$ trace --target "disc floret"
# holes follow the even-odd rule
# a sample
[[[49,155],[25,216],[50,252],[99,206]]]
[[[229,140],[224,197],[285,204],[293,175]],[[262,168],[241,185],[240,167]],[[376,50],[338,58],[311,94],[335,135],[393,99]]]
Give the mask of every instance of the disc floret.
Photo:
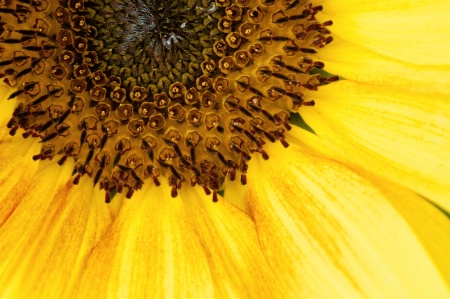
[[[12,136],[22,129],[24,138],[34,137],[41,139],[42,151],[34,156],[35,160],[55,159],[60,166],[70,159],[75,159],[74,184],[78,183],[82,177],[88,176],[106,192],[106,201],[110,200],[110,192],[124,192],[129,198],[146,183],[160,184],[167,180],[173,197],[181,187],[199,185],[216,200],[218,191],[226,178],[246,184],[248,163],[255,154],[269,160],[269,153],[263,148],[266,143],[280,142],[285,147],[289,146],[285,133],[291,129],[290,113],[296,113],[301,106],[313,106],[315,101],[306,99],[317,87],[335,81],[337,77],[326,78],[311,72],[325,66],[314,58],[314,53],[333,40],[327,28],[332,22],[319,23],[314,17],[323,7],[292,1],[260,1],[244,0],[188,1],[116,0],[106,3],[102,1],[72,0],[53,3],[43,1],[26,3],[13,0],[1,6],[0,75],[12,89],[9,99],[16,99],[18,104],[8,125]]]

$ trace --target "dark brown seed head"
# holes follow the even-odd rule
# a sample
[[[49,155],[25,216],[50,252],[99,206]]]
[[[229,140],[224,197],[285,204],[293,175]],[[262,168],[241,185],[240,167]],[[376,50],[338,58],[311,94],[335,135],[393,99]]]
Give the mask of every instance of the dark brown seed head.
[[[17,99],[17,107],[8,125],[13,136],[21,127],[24,137],[37,137],[44,146],[32,159],[39,160],[56,158],[60,166],[71,157],[75,160],[74,183],[78,183],[81,177],[88,176],[106,192],[107,201],[111,201],[110,192],[124,192],[128,198],[145,183],[159,184],[165,180],[172,188],[172,196],[176,196],[182,185],[199,185],[217,201],[217,193],[226,177],[233,180],[239,175],[242,184],[246,184],[248,162],[254,154],[268,159],[269,155],[264,149],[265,143],[280,142],[286,147],[285,132],[291,128],[289,123],[290,113],[314,103],[303,99],[304,92],[333,81],[310,73],[317,68],[323,68],[323,63],[312,60],[311,55],[333,40],[326,28],[332,22],[318,23],[314,16],[323,8],[299,1],[278,0],[272,1],[238,0],[178,0],[172,1],[136,0],[100,1],[96,0],[26,1],[11,0],[2,3],[0,14],[0,78],[12,88],[8,99]]]

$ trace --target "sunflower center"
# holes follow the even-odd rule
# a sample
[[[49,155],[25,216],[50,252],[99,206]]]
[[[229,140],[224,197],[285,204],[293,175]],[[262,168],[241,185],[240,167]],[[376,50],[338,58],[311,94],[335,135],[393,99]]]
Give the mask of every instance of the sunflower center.
[[[110,201],[110,192],[125,192],[128,198],[146,182],[159,186],[162,179],[167,180],[175,197],[182,185],[199,185],[216,200],[218,191],[226,178],[234,180],[239,176],[242,184],[246,184],[247,163],[255,153],[268,160],[269,154],[263,149],[266,142],[281,142],[286,148],[285,132],[290,129],[290,113],[296,113],[301,106],[312,106],[314,101],[304,99],[306,93],[338,78],[325,78],[311,72],[324,64],[313,59],[316,51],[333,40],[326,28],[332,22],[318,23],[314,16],[323,8],[296,0],[187,0],[171,1],[135,0],[94,1],[80,0],[62,0],[57,2],[8,0],[0,2],[0,78],[13,89],[8,99],[17,101],[17,106],[8,125],[12,136],[20,129],[24,138],[34,137],[41,139],[42,151],[34,156],[34,160],[54,159],[61,165],[69,159],[75,159],[74,184],[87,175],[106,192],[106,202]]]
[[[98,34],[93,43],[101,61],[109,75],[119,76],[125,85],[134,87],[136,85],[147,86],[151,84],[152,91],[156,92],[160,89],[167,89],[171,83],[180,82],[186,86],[192,87],[195,83],[195,78],[201,75],[200,63],[214,54],[212,48],[214,39],[220,39],[219,35],[223,35],[217,28],[216,22],[213,16],[219,11],[214,2],[203,4],[192,1],[154,1],[144,0],[128,1],[116,0],[109,3],[109,6],[98,7],[95,16],[87,20],[88,24],[99,27]]]

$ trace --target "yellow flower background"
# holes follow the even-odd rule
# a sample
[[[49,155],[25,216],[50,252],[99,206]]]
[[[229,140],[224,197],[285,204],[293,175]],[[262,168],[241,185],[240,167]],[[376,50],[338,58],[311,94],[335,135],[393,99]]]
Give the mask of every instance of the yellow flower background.
[[[324,0],[311,2],[324,5],[324,11],[316,16],[321,22],[331,19],[334,41],[315,56],[326,64],[326,70],[347,79],[320,88],[311,95],[316,101],[316,106],[303,108],[300,113],[316,134],[295,127],[288,135],[291,146],[285,150],[279,145],[269,146],[270,160],[251,159],[247,186],[226,182],[224,198],[215,203],[200,190],[184,187],[174,200],[167,185],[156,188],[147,184],[128,201],[118,194],[110,204],[105,204],[102,192],[92,188],[91,180],[82,180],[79,186],[73,186],[70,180],[73,165],[66,162],[62,168],[49,161],[33,162],[31,156],[40,150],[38,141],[10,137],[6,125],[14,108],[15,102],[2,99],[0,103],[0,294],[1,298],[324,298],[450,298],[450,162],[450,4],[447,0],[427,1]],[[8,95],[6,87],[2,85],[1,95]]]

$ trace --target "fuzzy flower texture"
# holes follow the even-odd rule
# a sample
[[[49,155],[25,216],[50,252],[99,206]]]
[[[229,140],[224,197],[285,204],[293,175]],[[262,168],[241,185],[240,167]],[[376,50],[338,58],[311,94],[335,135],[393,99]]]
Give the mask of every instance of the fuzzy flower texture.
[[[307,298],[450,298],[450,1],[444,0],[93,0],[0,0],[0,298]]]

